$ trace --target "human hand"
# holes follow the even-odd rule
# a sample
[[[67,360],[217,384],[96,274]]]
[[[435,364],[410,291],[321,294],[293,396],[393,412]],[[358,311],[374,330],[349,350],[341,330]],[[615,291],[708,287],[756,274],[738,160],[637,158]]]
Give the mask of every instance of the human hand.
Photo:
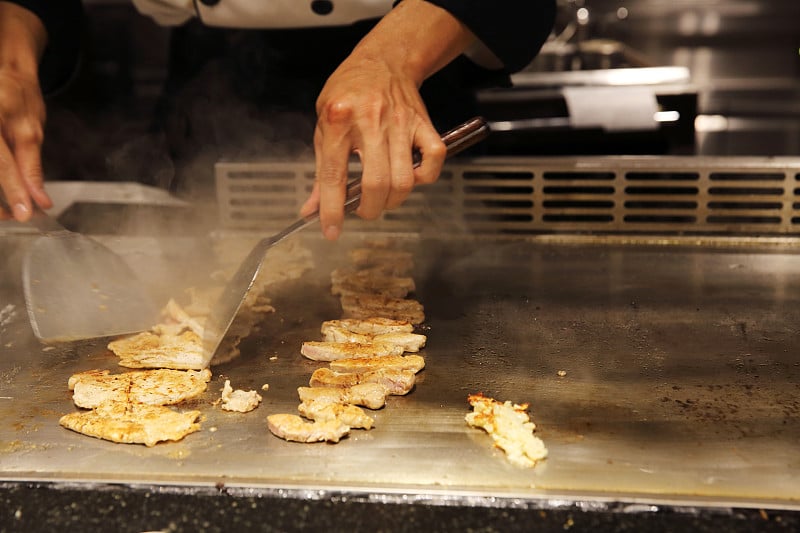
[[[328,79],[318,98],[316,107],[318,119],[315,131],[316,179],[312,193],[301,209],[301,215],[306,216],[319,208],[323,234],[330,240],[336,240],[341,232],[349,158],[355,152],[362,162],[362,195],[357,214],[366,219],[375,219],[385,210],[397,207],[406,199],[415,185],[434,182],[439,176],[447,149],[432,124],[418,90],[424,80],[447,64],[475,41],[475,36],[448,12],[424,0],[403,0],[378,23]],[[415,167],[411,155],[416,149],[422,157],[419,166]]]
[[[416,185],[434,182],[438,178],[446,153],[446,147],[431,122],[414,80],[377,58],[350,57],[329,78],[317,101],[318,117],[314,138],[317,179],[311,194],[300,213],[306,215],[319,208],[323,233],[330,241],[338,238],[342,226],[349,160],[352,153],[357,153],[362,163],[361,201],[356,214],[365,219],[376,219],[384,210],[395,208],[402,204]],[[415,148],[421,155],[420,164],[415,169],[411,154]]]
[[[11,69],[0,67],[0,187],[8,205],[12,210],[11,214],[0,208],[0,218],[11,216],[20,221],[28,221],[32,212],[32,201],[44,209],[52,206],[52,201],[44,190],[41,157],[41,149],[45,117],[45,107],[36,76],[27,77]]]

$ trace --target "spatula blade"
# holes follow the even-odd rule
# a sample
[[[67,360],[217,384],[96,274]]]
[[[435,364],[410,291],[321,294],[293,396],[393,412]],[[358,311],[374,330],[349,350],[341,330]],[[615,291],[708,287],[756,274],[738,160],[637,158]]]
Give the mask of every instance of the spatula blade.
[[[123,259],[98,242],[76,233],[64,233],[39,237],[26,252],[23,264],[23,286],[27,309],[34,334],[43,342],[57,342],[100,337],[137,332],[152,328],[158,321],[159,309],[141,282]]]

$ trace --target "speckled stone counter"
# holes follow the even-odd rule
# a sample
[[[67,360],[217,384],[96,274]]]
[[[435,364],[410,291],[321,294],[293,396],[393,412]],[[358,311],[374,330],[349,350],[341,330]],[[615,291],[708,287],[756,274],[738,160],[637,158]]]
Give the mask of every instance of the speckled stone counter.
[[[529,502],[494,500],[471,505],[445,500],[409,501],[398,495],[368,495],[357,497],[314,491],[263,490],[148,486],[5,483],[0,486],[0,532],[27,531],[133,532],[162,531],[220,532],[240,531],[473,531],[477,532],[540,531],[638,531],[759,532],[800,530],[800,512],[733,509],[654,506],[622,502],[603,504],[575,501],[555,501]]]

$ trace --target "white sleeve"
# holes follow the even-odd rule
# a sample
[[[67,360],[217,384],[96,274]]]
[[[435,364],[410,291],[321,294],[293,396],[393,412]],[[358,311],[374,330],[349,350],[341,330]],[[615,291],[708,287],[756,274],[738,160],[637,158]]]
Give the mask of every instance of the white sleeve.
[[[133,0],[133,4],[140,13],[150,17],[158,24],[164,26],[177,26],[183,24],[191,18],[197,16],[197,14],[193,0]]]

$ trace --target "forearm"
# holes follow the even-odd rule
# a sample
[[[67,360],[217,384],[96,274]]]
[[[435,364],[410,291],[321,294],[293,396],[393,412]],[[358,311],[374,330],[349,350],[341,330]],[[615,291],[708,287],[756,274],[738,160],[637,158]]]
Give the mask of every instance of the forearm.
[[[47,43],[47,34],[43,24],[36,15],[24,8],[10,2],[0,1],[0,69],[6,69],[27,77],[37,77],[39,63]]]
[[[445,66],[477,40],[469,29],[447,11],[423,0],[404,0],[381,20],[378,24],[354,49],[351,56],[365,61],[376,60],[383,62],[412,79],[419,88],[424,80]]]

